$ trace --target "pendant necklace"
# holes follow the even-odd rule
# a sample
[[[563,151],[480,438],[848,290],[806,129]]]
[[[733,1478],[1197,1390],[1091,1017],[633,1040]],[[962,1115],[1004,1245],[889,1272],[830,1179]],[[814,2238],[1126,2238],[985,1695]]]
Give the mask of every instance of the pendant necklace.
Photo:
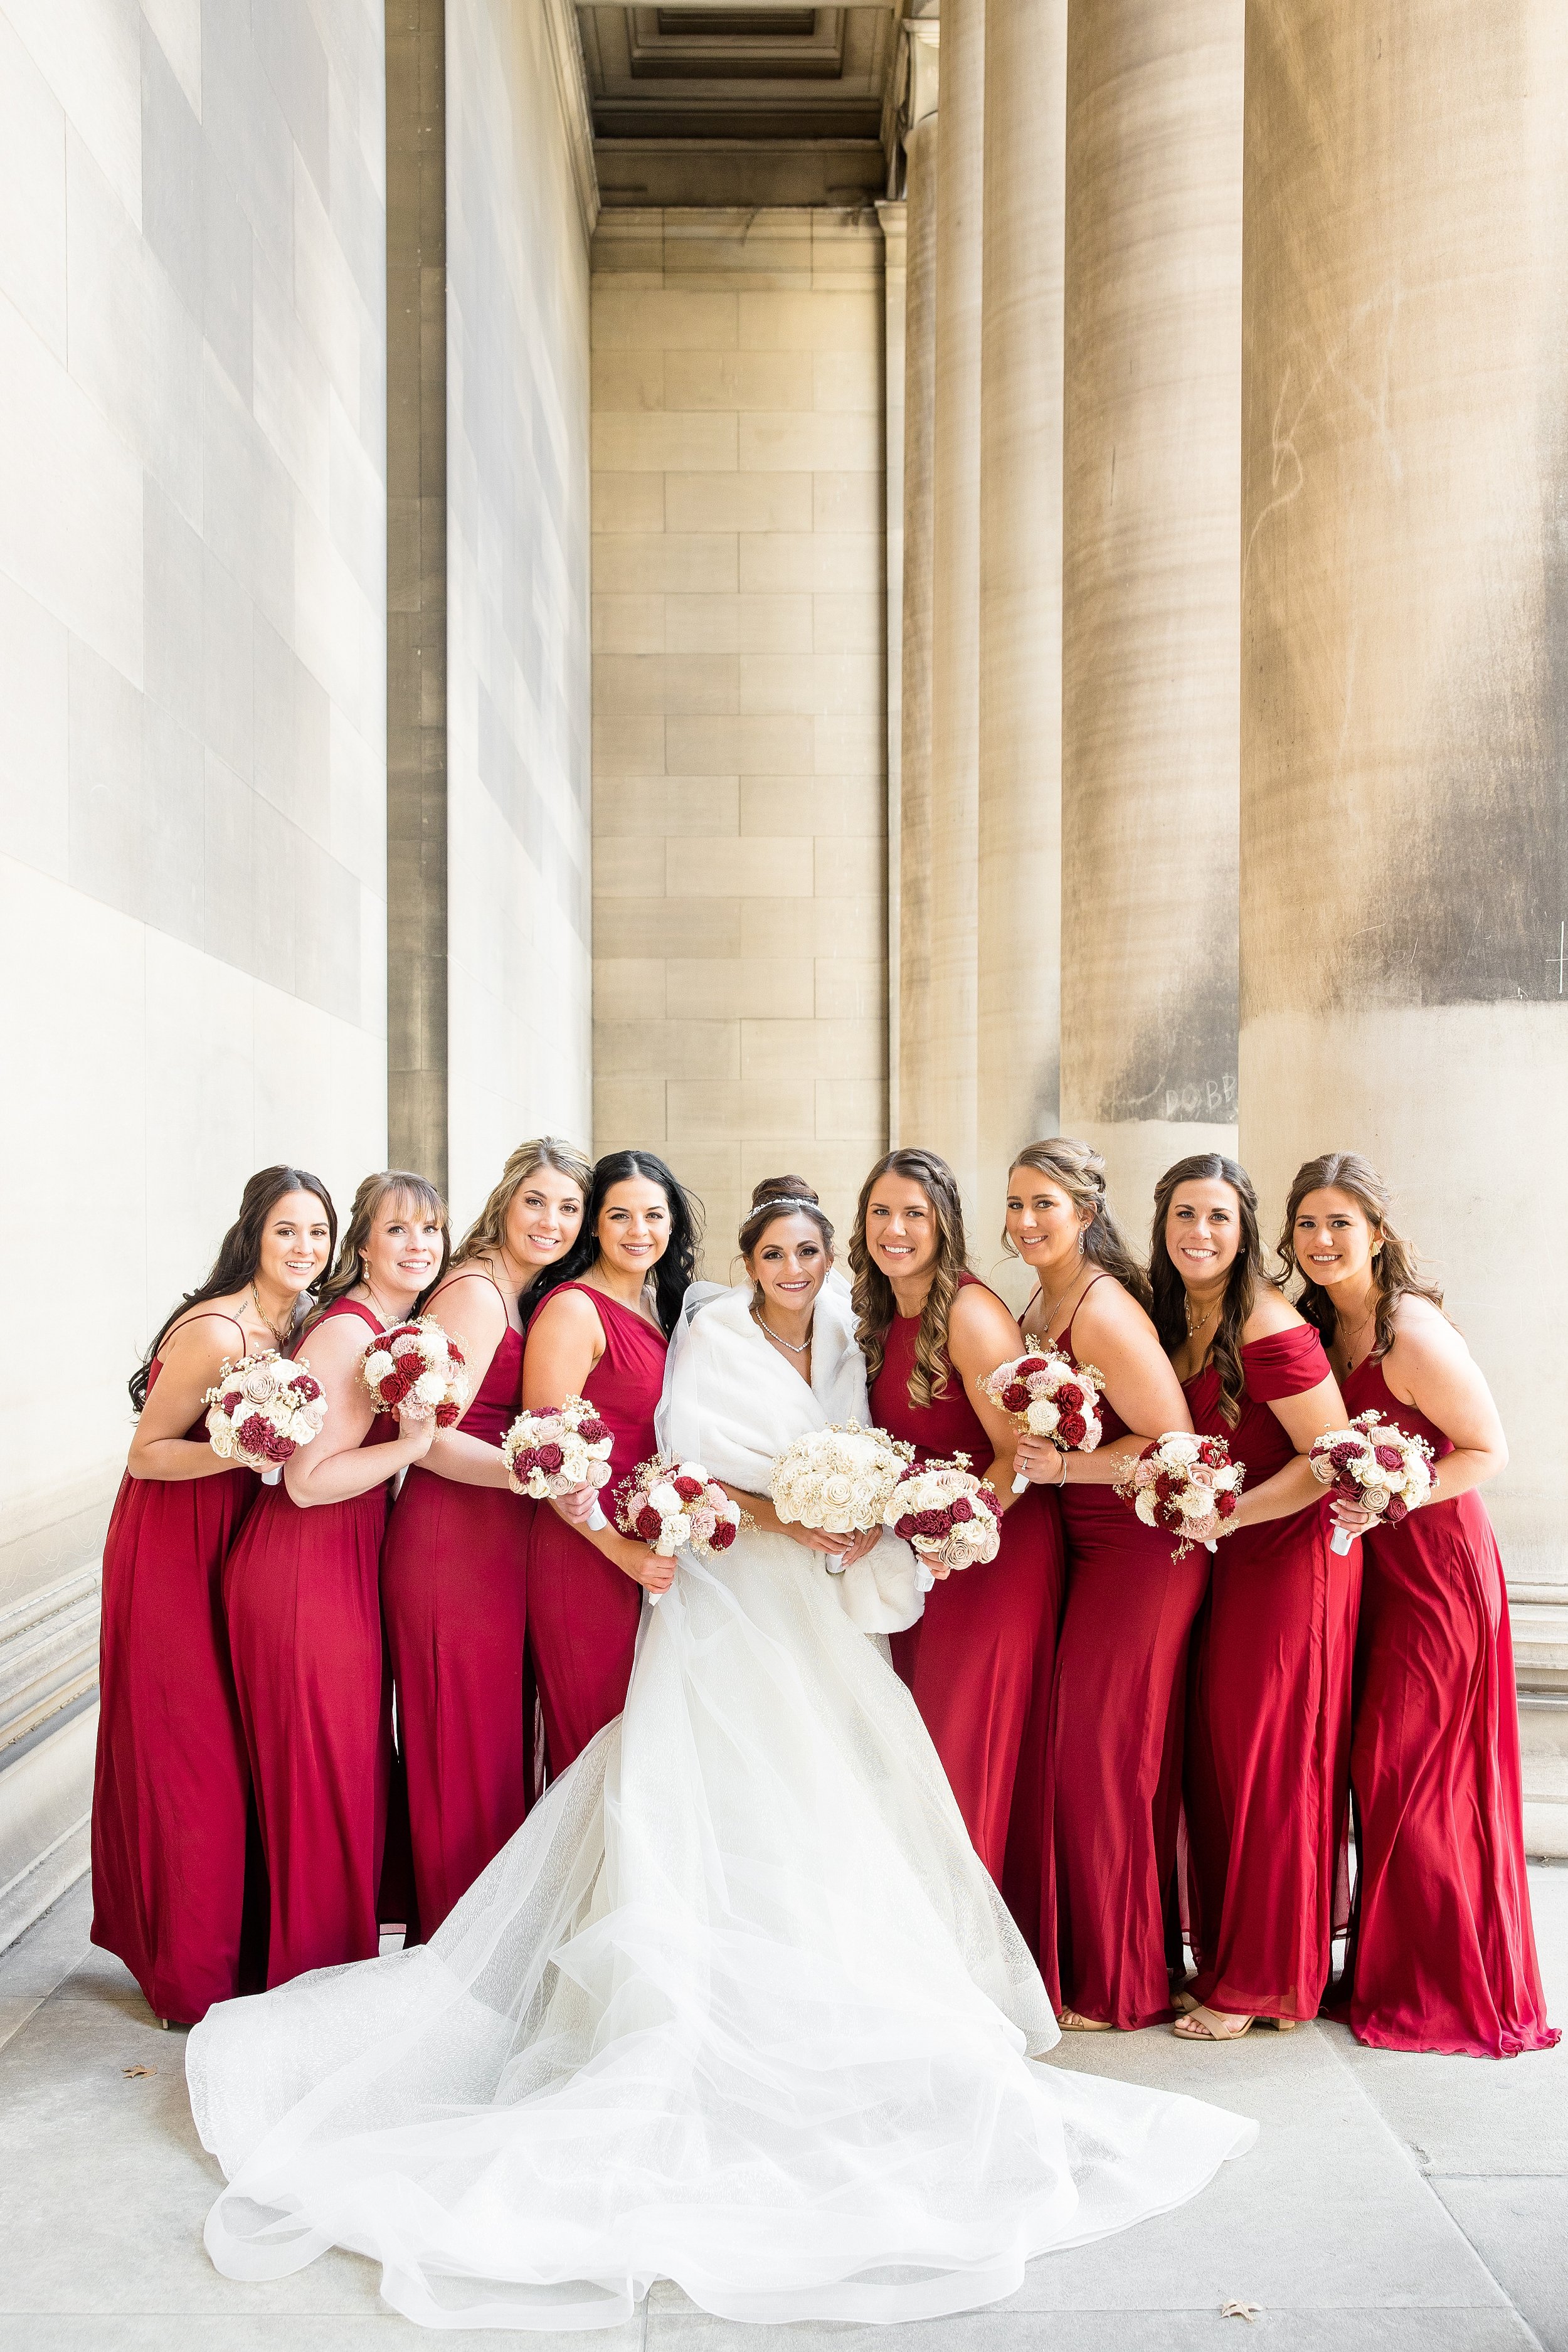
[[[768,1338],[777,1345],[798,1356],[809,1351],[812,1342],[812,1333],[809,1328],[805,1342],[798,1344],[790,1342],[780,1336],[767,1323],[753,1305],[751,1310],[752,1319]]]
[[[261,1306],[257,1282],[253,1279],[251,1289],[251,1297],[258,1316],[273,1339],[278,1352],[281,1355],[285,1349],[288,1337],[291,1335],[293,1316],[290,1312],[288,1333],[280,1334]]]

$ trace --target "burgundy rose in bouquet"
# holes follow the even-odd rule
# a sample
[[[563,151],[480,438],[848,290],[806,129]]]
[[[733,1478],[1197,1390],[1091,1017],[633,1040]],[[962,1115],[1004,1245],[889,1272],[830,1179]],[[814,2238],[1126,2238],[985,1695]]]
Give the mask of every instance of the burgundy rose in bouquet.
[[[1396,1526],[1415,1508],[1431,1499],[1435,1480],[1430,1444],[1369,1412],[1354,1418],[1348,1429],[1325,1433],[1313,1443],[1308,1458],[1315,1476],[1342,1500],[1356,1506],[1390,1526]],[[1334,1551],[1347,1553],[1352,1538],[1348,1530],[1336,1525],[1331,1542]]]
[[[1059,1350],[1042,1347],[999,1366],[980,1383],[984,1392],[997,1405],[1013,1415],[1018,1433],[1046,1437],[1061,1452],[1089,1452],[1099,1445],[1103,1432],[1099,1411],[1103,1378],[1090,1367],[1075,1365]],[[1013,1480],[1013,1492],[1021,1494],[1030,1482],[1021,1472]]]

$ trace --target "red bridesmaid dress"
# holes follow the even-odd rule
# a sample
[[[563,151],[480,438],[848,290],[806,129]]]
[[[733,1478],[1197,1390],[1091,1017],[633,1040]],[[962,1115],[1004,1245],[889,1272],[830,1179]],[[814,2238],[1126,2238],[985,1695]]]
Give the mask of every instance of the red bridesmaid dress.
[[[396,1696],[399,1747],[405,1762],[418,1924],[424,1937],[435,1928],[520,1825],[527,1810],[524,1689],[525,1569],[532,1502],[507,1489],[464,1485],[415,1463],[391,1513],[382,1560],[382,1595]],[[509,1324],[459,1426],[466,1434],[498,1447],[521,1408],[523,1337]],[[437,1312],[438,1290],[426,1309]]]
[[[1226,2012],[1296,2020],[1316,2016],[1331,1969],[1334,1895],[1348,1822],[1352,1670],[1361,1575],[1360,1545],[1335,1554],[1327,1496],[1291,1516],[1227,1534],[1213,1559],[1209,1597],[1194,1634],[1188,1709],[1185,1774],[1190,1931],[1197,1967],[1194,1997]],[[1331,1376],[1317,1331],[1302,1324],[1244,1345],[1241,1419],[1233,1429],[1221,1413],[1219,1372],[1212,1363],[1184,1386],[1196,1432],[1223,1437],[1254,1488],[1288,1465],[1296,1451],[1268,1402],[1306,1392]]]
[[[922,1618],[891,1641],[894,1666],[909,1686],[945,1770],[976,1851],[997,1885],[1003,1885],[1014,1792],[1037,1789],[1040,1773],[1027,1763],[1026,1738],[1037,1685],[1047,1677],[1062,1588],[1063,1555],[1060,1524],[1054,1496],[1033,1486],[1006,1509],[996,1559],[951,1575],[927,1593]],[[883,1364],[871,1386],[869,1402],[875,1424],[915,1446],[921,1461],[964,1452],[977,1472],[993,1460],[993,1443],[950,1363],[946,1393],[920,1407],[910,1397],[920,1318],[896,1316],[888,1331]]]
[[[1376,2047],[1502,2057],[1552,2046],[1560,2037],[1548,2023],[1532,1930],[1522,1839],[1520,1748],[1509,1612],[1498,1545],[1481,1496],[1474,1489],[1420,1507],[1397,1527],[1378,1526],[1363,1538],[1364,1566],[1351,1775],[1355,1801],[1359,1873],[1347,1969],[1348,2001],[1341,2011],[1358,2039]],[[1377,1359],[1367,1357],[1342,1383],[1352,1414],[1372,1410],[1447,1455],[1452,1443],[1415,1408],[1393,1397]]]
[[[301,1509],[281,1481],[264,1487],[225,1564],[224,1591],[236,1684],[251,1770],[270,1896],[268,1984],[274,1987],[309,1970],[377,1956],[377,1895],[385,1834],[390,1753],[390,1694],[380,1612],[379,1561],[389,1502],[389,1480],[347,1500]],[[384,1328],[367,1306],[340,1298],[319,1320],[353,1315],[374,1338]],[[379,1413],[363,1444],[395,1442],[400,1428],[395,1413]]]
[[[1171,1537],[1141,1522],[1109,1486],[1067,1485],[1061,1491],[1067,1556],[1067,1592],[1058,1646],[1052,1711],[1047,1819],[1051,1827],[1042,1929],[1042,1970],[1054,2004],[1128,2030],[1172,2019],[1164,1913],[1173,1893],[1181,1809],[1181,1774],[1188,1639],[1206,1588],[1211,1557],[1200,1544],[1176,1560]],[[1102,1444],[1126,1434],[1126,1426],[1102,1399]],[[1071,1321],[1055,1346],[1075,1364]],[[1056,1925],[1054,1954],[1049,1938],[1053,1901]]]
[[[528,1636],[538,1683],[548,1769],[552,1778],[563,1771],[598,1730],[622,1712],[631,1675],[643,1590],[545,1504],[533,1516],[528,1551]],[[655,1454],[654,1416],[661,1395],[668,1341],[645,1318],[584,1283],[563,1283],[551,1296],[581,1288],[597,1311],[606,1343],[582,1391],[613,1433],[611,1486],[605,1490],[605,1511],[615,1484]]]
[[[94,1944],[117,1955],[132,1971],[156,2015],[191,2024],[239,1990],[240,1937],[244,1906],[248,1778],[221,1600],[222,1563],[259,1487],[255,1473],[236,1466],[202,1480],[121,1480],[103,1553],[100,1716],[90,1838]],[[207,1441],[205,1414],[184,1434],[189,1443]],[[149,1391],[163,1370],[155,1359],[149,1373]]]

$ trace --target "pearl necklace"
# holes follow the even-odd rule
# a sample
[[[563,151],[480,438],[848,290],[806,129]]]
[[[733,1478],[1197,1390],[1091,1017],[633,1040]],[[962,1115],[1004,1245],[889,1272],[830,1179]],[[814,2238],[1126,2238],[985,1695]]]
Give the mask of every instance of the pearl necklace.
[[[765,1336],[777,1345],[798,1356],[809,1351],[812,1342],[812,1334],[810,1328],[805,1342],[798,1345],[784,1339],[770,1327],[753,1304],[750,1311],[753,1320]]]

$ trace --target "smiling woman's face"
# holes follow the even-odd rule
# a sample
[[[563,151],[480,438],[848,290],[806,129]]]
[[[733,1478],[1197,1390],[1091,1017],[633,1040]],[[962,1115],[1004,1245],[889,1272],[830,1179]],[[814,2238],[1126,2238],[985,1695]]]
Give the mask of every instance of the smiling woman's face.
[[[1200,1179],[1180,1184],[1173,1195],[1166,1212],[1164,1235],[1166,1249],[1184,1284],[1201,1289],[1225,1278],[1235,1261],[1241,1243],[1240,1204],[1235,1188],[1223,1179]]]
[[[641,1176],[624,1179],[608,1188],[596,1222],[596,1236],[602,1259],[624,1273],[649,1274],[668,1244],[671,1223],[669,1203],[660,1184]]]
[[[791,1313],[799,1313],[814,1302],[829,1271],[829,1256],[816,1221],[805,1213],[794,1213],[774,1217],[764,1228],[745,1261],[749,1274],[763,1292],[764,1307],[769,1300]]]
[[[871,1259],[891,1281],[909,1280],[929,1272],[935,1267],[940,1247],[940,1235],[935,1210],[924,1187],[913,1179],[892,1171],[879,1179],[866,1205],[865,1243]]]
[[[1333,1187],[1305,1194],[1299,1206],[1293,1226],[1292,1244],[1297,1263],[1305,1277],[1324,1286],[1357,1278],[1364,1280],[1373,1276],[1373,1255],[1380,1238],[1354,1196]]]

